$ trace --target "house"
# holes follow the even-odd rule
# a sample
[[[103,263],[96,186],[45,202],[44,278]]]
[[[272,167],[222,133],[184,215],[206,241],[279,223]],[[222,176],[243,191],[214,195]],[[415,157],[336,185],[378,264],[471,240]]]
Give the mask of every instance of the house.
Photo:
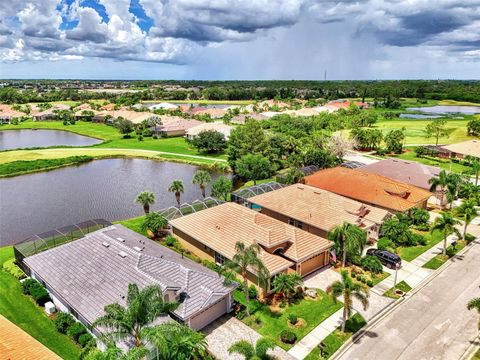
[[[281,110],[290,108],[290,104],[286,103],[287,102],[279,101],[274,99],[270,99],[261,102],[257,104],[257,107],[266,111],[268,111],[270,108],[275,107]]]
[[[148,108],[150,111],[159,110],[157,109],[172,110],[176,110],[178,107],[178,105],[170,104],[172,103],[163,102],[162,103],[150,105]]]
[[[257,114],[253,113],[251,114],[240,114],[235,116],[230,119],[230,123],[242,125],[246,123],[246,121],[252,119],[250,120],[262,121],[268,118],[268,117],[261,114]]]
[[[336,111],[340,109],[348,110],[350,106],[352,103],[358,107],[362,109],[367,109],[368,107],[368,103],[356,101],[353,102],[345,100],[339,99],[341,100],[336,100],[330,101],[323,106],[329,110]]]
[[[441,169],[433,166],[429,166],[421,163],[399,159],[391,158],[376,162],[357,168],[358,171],[373,173],[407,184],[429,191],[430,189],[430,179],[438,176],[441,170]],[[429,200],[431,203],[440,205],[441,198],[443,198],[446,204],[446,198],[442,196],[442,192],[439,188]]]
[[[448,145],[446,145],[439,148],[440,152],[440,155],[444,155],[444,157],[463,159],[467,156],[474,157],[480,159],[480,140],[469,140],[464,142]]]
[[[282,112],[285,114],[287,114],[293,116],[307,117],[314,116],[318,115],[320,112],[315,108],[300,108],[302,109],[294,110],[289,110]]]
[[[30,276],[38,280],[46,287],[58,309],[69,312],[85,325],[90,326],[96,319],[104,314],[104,307],[109,304],[116,303],[126,307],[126,296],[128,285],[135,282],[140,288],[155,284],[161,286],[165,301],[180,301],[180,307],[171,313],[171,317],[195,329],[200,329],[224,314],[230,311],[233,303],[232,295],[235,285],[225,286],[223,278],[216,273],[172,251],[121,225],[113,225],[91,233],[80,239],[25,258],[23,262]]]
[[[200,121],[193,119],[186,119],[179,117],[160,117],[162,124],[150,128],[151,131],[156,135],[160,137],[172,137],[185,136],[186,130],[204,123]]]
[[[343,167],[334,167],[336,168],[325,169],[317,172],[304,178],[305,184],[322,189],[371,205],[383,208],[389,211],[402,213],[407,212],[413,208],[426,208],[427,200],[433,195],[429,191],[376,174]]]
[[[208,109],[201,110],[197,110],[193,109],[194,114],[197,115],[207,115],[211,117],[212,119],[216,119],[221,118],[227,114],[227,111],[223,109],[219,108],[206,108]]]
[[[97,122],[105,122],[107,118],[114,120],[115,119],[122,118],[130,121],[135,124],[139,124],[146,120],[153,118],[158,118],[158,116],[149,112],[141,112],[122,109],[117,110],[109,111],[103,111],[96,113],[92,121]]]
[[[0,124],[6,124],[10,123],[13,119],[18,119],[26,115],[25,113],[12,109],[12,107],[8,105],[0,104]]]
[[[57,118],[57,111],[65,111],[70,110],[70,106],[63,104],[56,104],[54,105],[48,109],[42,111],[36,110],[38,111],[32,111],[32,116],[34,121],[39,121],[56,120]]]
[[[259,211],[264,214],[281,221],[292,225],[319,236],[326,237],[329,231],[335,226],[340,225],[345,221],[358,226],[366,231],[368,240],[374,240],[378,239],[381,224],[391,215],[387,210],[367,205],[325,190],[302,184],[292,185],[251,197],[247,201],[248,206]]]
[[[269,284],[276,274],[296,272],[303,276],[323,267],[329,263],[329,251],[333,243],[326,239],[290,225],[236,203],[225,203],[220,205],[178,218],[170,221],[173,235],[177,237],[184,246],[201,258],[222,265],[233,258],[236,253],[236,242],[242,242],[247,246],[257,243],[260,247],[259,254],[270,275]],[[259,283],[257,273],[253,269],[248,272],[248,281],[262,288]]]
[[[185,135],[187,139],[191,140],[202,132],[211,130],[219,132],[223,134],[226,140],[228,140],[232,129],[232,127],[223,123],[216,122],[206,123],[204,122],[201,124],[190,128],[185,131]]]
[[[33,337],[1,315],[0,316],[0,358],[5,359],[25,359],[48,360],[60,360],[61,358]]]

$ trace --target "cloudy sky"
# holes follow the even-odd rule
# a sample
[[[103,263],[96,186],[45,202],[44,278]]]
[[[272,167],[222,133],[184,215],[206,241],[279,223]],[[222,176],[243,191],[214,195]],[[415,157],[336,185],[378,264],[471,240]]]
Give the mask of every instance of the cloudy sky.
[[[323,79],[326,70],[328,79],[434,79],[441,78],[480,79],[480,0],[347,0],[341,1],[319,0],[1,0],[0,5],[0,78],[181,79]]]

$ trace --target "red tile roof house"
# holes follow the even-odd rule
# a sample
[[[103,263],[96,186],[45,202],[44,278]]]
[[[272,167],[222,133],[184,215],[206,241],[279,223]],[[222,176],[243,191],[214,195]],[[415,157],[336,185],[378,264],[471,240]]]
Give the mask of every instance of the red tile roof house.
[[[0,123],[6,124],[10,123],[13,119],[20,118],[26,115],[25,113],[18,111],[12,109],[10,105],[8,105],[0,104]]]
[[[168,119],[165,117],[161,117],[162,121],[162,124],[150,128],[153,133],[158,136],[163,137],[183,137],[188,129],[203,124],[203,122],[193,119],[186,119],[178,117],[169,117]]]
[[[367,172],[377,174],[403,183],[412,185],[425,190],[430,191],[429,179],[439,176],[441,169],[436,167],[430,166],[416,162],[399,159],[390,158],[385,160],[380,161],[357,168],[358,171]],[[437,189],[433,196],[429,199],[429,203],[436,205],[445,205],[447,201],[445,196],[442,197],[442,193],[441,189]],[[439,204],[442,198],[444,199],[444,204]]]
[[[413,208],[426,208],[428,199],[433,195],[429,191],[382,176],[376,174],[340,167],[320,170],[304,179],[305,184],[329,191],[368,204],[383,208],[389,211],[399,213],[403,213],[407,212]]]

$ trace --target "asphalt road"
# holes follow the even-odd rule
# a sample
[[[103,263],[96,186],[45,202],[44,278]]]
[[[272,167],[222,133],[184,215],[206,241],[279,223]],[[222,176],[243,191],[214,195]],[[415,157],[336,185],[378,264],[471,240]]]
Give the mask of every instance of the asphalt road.
[[[480,243],[477,238],[476,244],[460,257],[456,258],[454,262],[424,287],[407,299],[393,311],[367,331],[365,335],[360,338],[344,353],[337,359],[348,360],[360,359],[365,360],[379,360],[406,359],[410,360],[431,359],[449,359],[456,360],[461,357],[478,335],[478,314],[474,311],[468,311],[465,306],[471,298],[480,296]]]

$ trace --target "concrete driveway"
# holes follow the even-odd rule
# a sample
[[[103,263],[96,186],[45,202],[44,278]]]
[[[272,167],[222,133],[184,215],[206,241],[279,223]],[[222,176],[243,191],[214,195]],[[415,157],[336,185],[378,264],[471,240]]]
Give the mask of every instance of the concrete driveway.
[[[478,274],[478,259],[480,255],[479,239],[462,255],[455,258],[443,272],[441,272],[416,292],[409,296],[390,313],[371,327],[366,329],[365,336],[360,338],[344,352],[334,359],[350,360],[361,359],[436,359],[455,360],[459,359],[476,339],[478,335],[478,316],[475,312],[466,310],[466,303],[474,297],[480,296],[480,280]]]
[[[254,330],[230,315],[225,315],[212,323],[201,331],[205,333],[209,351],[218,359],[227,360],[242,360],[245,358],[237,354],[230,355],[227,349],[239,340],[246,340],[253,344],[262,336]],[[285,351],[277,346],[274,350],[269,352],[275,359],[284,360],[295,360],[295,358],[290,355]]]

